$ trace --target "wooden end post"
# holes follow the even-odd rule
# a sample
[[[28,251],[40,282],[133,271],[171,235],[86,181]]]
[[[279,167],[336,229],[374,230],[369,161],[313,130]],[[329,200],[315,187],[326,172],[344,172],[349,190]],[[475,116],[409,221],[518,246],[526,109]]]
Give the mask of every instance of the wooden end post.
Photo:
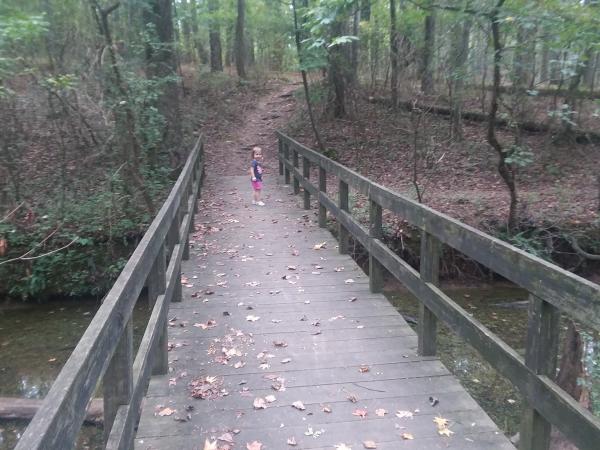
[[[181,200],[180,212],[179,216],[180,220],[184,219],[186,214],[190,212],[188,206],[191,190],[191,186],[188,185]],[[186,227],[185,232],[184,230],[185,235],[180,237],[182,244],[184,247],[182,257],[183,260],[189,260],[190,256],[189,245],[189,227]]]
[[[421,235],[420,266],[420,276],[423,281],[437,285],[439,284],[439,266],[441,245],[438,239],[424,230]],[[420,301],[419,306],[418,335],[418,353],[423,356],[432,356],[436,354],[436,343],[437,319],[433,313]]]
[[[299,180],[295,173],[293,175],[293,191],[295,195],[299,194],[300,190],[300,185]],[[299,156],[297,150],[293,149],[293,165],[294,169],[298,169],[299,167]]]
[[[526,365],[538,374],[554,379],[556,371],[557,363],[560,312],[551,304],[533,295],[529,295],[528,324],[525,361]],[[519,449],[526,450],[548,450],[550,445],[551,424],[533,408],[525,406],[521,423]]]
[[[304,157],[303,158],[303,162],[302,166],[303,170],[303,178],[308,181],[310,178],[310,162],[308,158]],[[310,207],[310,192],[306,189],[304,189],[304,209],[309,211]]]
[[[349,212],[349,187],[347,183],[340,179],[339,182],[339,205],[340,209],[344,211]],[[339,254],[347,254],[349,251],[349,234],[347,229],[339,222]]]
[[[104,442],[107,443],[119,406],[129,404],[133,391],[133,327],[132,318],[126,324],[114,354],[113,355],[103,379],[104,417]]]
[[[284,160],[285,164],[284,169],[284,181],[285,185],[289,185],[290,183],[290,171],[288,165],[290,161],[289,149],[289,145],[286,143],[283,144],[284,156]]]
[[[319,167],[319,192],[326,196],[326,185],[327,175],[326,171],[323,167]],[[327,224],[327,211],[324,205],[319,200],[319,214],[318,219],[319,227],[325,228]]]
[[[384,268],[374,256],[369,251],[369,285],[371,292],[376,293],[382,292],[384,284]],[[370,221],[369,234],[372,239],[381,239],[383,236],[382,221],[382,207],[374,201],[370,199]]]

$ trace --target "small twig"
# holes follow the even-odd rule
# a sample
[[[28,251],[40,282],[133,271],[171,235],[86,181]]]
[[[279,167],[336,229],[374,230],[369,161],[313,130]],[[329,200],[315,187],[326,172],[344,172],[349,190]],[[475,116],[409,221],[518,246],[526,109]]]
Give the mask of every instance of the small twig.
[[[42,241],[38,243],[32,248],[22,255],[18,257],[14,258],[1,262],[0,261],[0,265],[4,264],[18,260],[28,259],[28,256],[40,246],[44,244],[47,241],[57,232],[59,228],[57,228],[45,237]]]
[[[0,223],[4,223],[6,221],[22,207],[25,203],[25,201],[22,201],[18,206],[11,211],[1,220],[0,219]]]
[[[32,253],[33,249],[25,254],[15,258],[0,262],[0,265],[6,264],[12,262],[20,260],[33,260],[41,258],[63,250],[69,247],[75,243],[80,237],[75,237],[71,242],[60,248],[51,251],[41,255],[33,256],[28,257],[27,254]]]
[[[380,390],[366,387],[361,385],[357,383],[351,383],[354,385],[360,388],[375,392],[379,392],[384,393],[388,391],[382,390]]]

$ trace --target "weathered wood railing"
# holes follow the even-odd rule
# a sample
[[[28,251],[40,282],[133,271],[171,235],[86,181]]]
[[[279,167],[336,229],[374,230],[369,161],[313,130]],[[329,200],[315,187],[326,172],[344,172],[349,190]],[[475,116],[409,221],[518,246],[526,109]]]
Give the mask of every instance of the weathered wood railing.
[[[189,257],[188,238],[203,176],[203,143],[199,137],[173,189],[124,268],[54,383],[40,408],[18,443],[16,450],[63,450],[73,448],[86,413],[86,409],[100,381],[102,381],[104,402],[104,433],[106,448],[125,450],[132,449],[142,400],[151,374],[167,374],[167,313],[169,302],[181,301],[181,287],[180,274],[181,260]],[[153,310],[136,356],[133,361],[132,311],[144,286],[147,286],[149,301]]]
[[[552,424],[582,450],[600,448],[600,420],[573,399],[554,382],[558,349],[559,319],[562,313],[595,330],[600,330],[600,286],[590,282],[388,189],[302,145],[279,132],[279,171],[288,185],[293,177],[294,193],[304,189],[304,208],[309,209],[311,196],[319,202],[319,226],[326,227],[327,211],[336,219],[339,227],[339,251],[347,254],[350,235],[369,252],[370,289],[375,292],[382,291],[384,268],[406,286],[419,300],[418,348],[421,355],[434,355],[436,351],[436,321],[440,320],[472,346],[501,374],[517,387],[527,402],[521,426],[520,449],[539,450],[548,448]],[[438,270],[442,243],[452,247],[530,292],[526,354],[524,358],[459,306],[438,287]],[[382,242],[382,209],[399,215],[421,231],[420,271],[415,270]],[[370,225],[368,230],[349,213],[349,187],[368,197],[370,204]],[[327,173],[337,177],[339,184],[337,205],[326,193]],[[309,179],[311,164],[317,165],[319,175],[318,188]],[[299,170],[300,156],[303,168]]]

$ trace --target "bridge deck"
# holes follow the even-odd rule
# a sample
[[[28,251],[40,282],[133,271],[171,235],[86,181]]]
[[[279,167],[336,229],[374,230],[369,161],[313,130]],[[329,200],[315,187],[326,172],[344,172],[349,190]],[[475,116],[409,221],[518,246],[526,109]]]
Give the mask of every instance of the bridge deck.
[[[213,448],[238,450],[255,441],[263,443],[262,450],[301,449],[330,449],[343,443],[354,450],[367,447],[364,442],[373,441],[378,449],[510,449],[514,448],[490,419],[437,358],[416,355],[417,336],[383,295],[369,293],[368,279],[349,256],[338,254],[334,237],[316,225],[314,213],[298,209],[299,198],[288,196],[289,190],[268,180],[266,207],[249,206],[250,189],[247,177],[225,177],[207,182],[195,226],[206,231],[205,237],[196,237],[190,260],[183,264],[183,302],[172,304],[169,312],[170,374],[152,377],[136,438],[136,449],[202,450],[206,439],[224,438]],[[434,417],[447,418],[451,437],[440,436]],[[192,381],[199,380],[195,387],[210,399],[191,398]],[[253,407],[255,399],[262,399],[267,409]],[[412,417],[397,417],[398,411],[412,412]],[[430,406],[430,395],[440,400],[436,406]],[[305,410],[291,406],[300,400]],[[314,245],[325,242],[325,247],[315,251]],[[286,443],[293,437],[296,447]]]

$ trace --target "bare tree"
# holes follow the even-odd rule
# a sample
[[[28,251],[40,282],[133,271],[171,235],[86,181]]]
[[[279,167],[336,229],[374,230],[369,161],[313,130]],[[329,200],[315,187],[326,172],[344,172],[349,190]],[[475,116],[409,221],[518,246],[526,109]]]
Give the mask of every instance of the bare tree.
[[[237,0],[237,17],[235,31],[235,56],[236,68],[239,78],[247,78],[245,67],[246,51],[244,31],[245,23],[245,0]]]

